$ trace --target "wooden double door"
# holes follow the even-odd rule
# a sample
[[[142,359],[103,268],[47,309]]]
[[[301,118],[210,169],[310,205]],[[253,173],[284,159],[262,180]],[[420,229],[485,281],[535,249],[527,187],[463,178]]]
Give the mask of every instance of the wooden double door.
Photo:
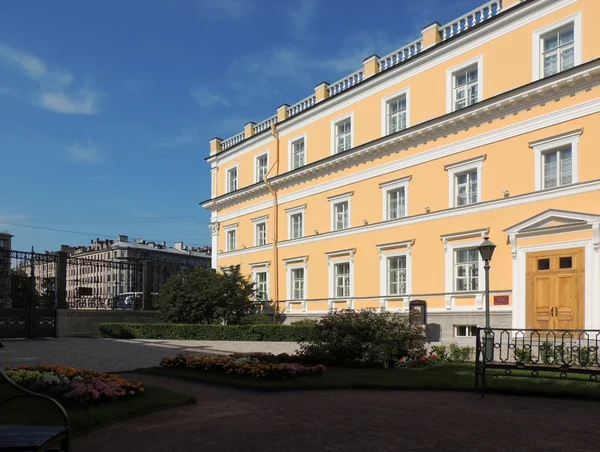
[[[527,328],[542,329],[584,329],[584,248],[573,248],[560,250],[536,252],[527,254],[526,279],[526,296],[527,300],[526,317]]]

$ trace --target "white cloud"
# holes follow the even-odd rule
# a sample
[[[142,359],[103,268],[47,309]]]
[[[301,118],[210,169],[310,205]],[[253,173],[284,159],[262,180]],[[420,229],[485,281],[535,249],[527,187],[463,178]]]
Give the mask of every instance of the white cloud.
[[[320,0],[302,0],[292,3],[285,3],[284,7],[285,11],[289,18],[295,34],[299,37],[303,37],[307,32],[311,25],[313,24],[316,13],[320,4]]]
[[[82,87],[75,86],[75,78],[70,72],[56,69],[51,69],[40,59],[35,56],[2,43],[0,43],[0,65],[7,67],[24,77],[37,83],[37,87],[26,95],[21,95],[5,87],[3,91],[27,99],[36,106],[52,111],[65,114],[77,114],[94,115],[100,113],[100,104],[105,95],[93,89],[92,81],[86,80]]]
[[[101,163],[105,160],[95,144],[91,141],[86,142],[88,143],[83,144],[76,142],[71,145],[67,148],[67,152],[70,156],[73,161],[94,164]]]
[[[201,9],[203,14],[207,14],[216,19],[226,16],[227,19],[240,19],[247,16],[253,12],[256,6],[254,2],[250,0],[196,0]]]
[[[190,94],[198,103],[202,108],[208,108],[214,106],[227,106],[230,104],[226,99],[203,88],[199,88],[197,89],[191,90]]]

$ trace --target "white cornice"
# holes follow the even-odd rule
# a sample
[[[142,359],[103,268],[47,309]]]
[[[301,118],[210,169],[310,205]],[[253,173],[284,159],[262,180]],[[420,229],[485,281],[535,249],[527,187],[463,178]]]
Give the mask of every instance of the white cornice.
[[[218,258],[225,258],[234,257],[245,254],[257,252],[264,251],[272,250],[273,246],[272,244],[268,245],[251,247],[246,248],[228,252],[219,253]]]
[[[273,188],[280,189],[303,182],[371,160],[385,156],[430,141],[500,118],[585,90],[592,88],[600,83],[600,60],[550,81],[542,81],[496,98],[472,109],[468,108],[427,123],[415,126],[400,133],[358,147],[291,172],[272,178],[270,182]],[[576,112],[575,117],[599,111],[598,98],[594,100],[487,133],[464,140],[462,149],[456,149],[454,153],[465,151],[464,144],[468,143],[473,147],[488,143],[514,136],[549,125],[553,118],[556,123],[574,119],[568,115]],[[263,184],[242,189],[228,195],[202,203],[203,207],[213,210],[220,210],[268,193],[267,187]],[[455,143],[444,147],[429,151],[379,167],[382,174],[392,171],[391,166],[403,162],[405,167],[453,154],[446,151],[440,153],[440,149],[455,147],[460,143]],[[540,124],[535,128],[525,126],[534,124],[537,119]],[[339,180],[334,180],[334,186],[339,186]],[[281,197],[280,203],[289,201]],[[497,138],[489,141],[490,136]],[[525,125],[520,130],[518,125]],[[318,186],[326,186],[328,182]]]

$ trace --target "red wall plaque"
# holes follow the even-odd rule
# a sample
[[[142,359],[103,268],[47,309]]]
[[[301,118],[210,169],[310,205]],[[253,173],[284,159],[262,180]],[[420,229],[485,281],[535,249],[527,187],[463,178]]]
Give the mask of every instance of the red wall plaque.
[[[509,296],[507,295],[495,295],[493,298],[493,305],[509,305]]]

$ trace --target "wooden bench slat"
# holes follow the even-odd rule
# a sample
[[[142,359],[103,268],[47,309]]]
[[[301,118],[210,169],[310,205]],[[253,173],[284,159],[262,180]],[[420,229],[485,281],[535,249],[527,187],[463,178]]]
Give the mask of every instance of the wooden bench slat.
[[[41,426],[19,425],[0,425],[0,451],[22,451],[37,450],[42,444],[67,432],[68,429],[63,426]]]

